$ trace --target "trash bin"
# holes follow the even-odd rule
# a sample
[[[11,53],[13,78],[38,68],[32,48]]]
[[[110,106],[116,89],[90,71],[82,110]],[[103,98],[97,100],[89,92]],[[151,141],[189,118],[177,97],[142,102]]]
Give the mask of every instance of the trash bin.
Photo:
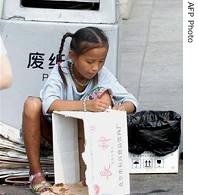
[[[105,66],[107,66],[114,75],[118,77],[119,47],[119,13],[118,2],[115,0],[60,0],[62,1],[54,0],[3,0],[2,10],[0,22],[0,32],[8,53],[12,66],[14,78],[12,87],[6,90],[0,92],[0,105],[1,109],[0,114],[0,121],[9,125],[15,128],[21,128],[21,120],[23,104],[28,95],[39,96],[40,89],[55,64],[60,42],[63,35],[66,31],[73,32],[85,26],[95,26],[104,30],[108,37],[110,46]],[[67,49],[66,47],[63,53],[67,53]],[[61,59],[65,60],[64,54]]]

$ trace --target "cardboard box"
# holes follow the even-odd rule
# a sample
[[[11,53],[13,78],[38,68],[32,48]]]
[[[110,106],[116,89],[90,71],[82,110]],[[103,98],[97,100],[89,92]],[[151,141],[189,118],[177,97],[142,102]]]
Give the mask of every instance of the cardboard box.
[[[179,159],[179,149],[176,151],[165,156],[159,157],[152,153],[147,151],[139,155],[129,153],[129,173],[178,173]]]
[[[63,183],[68,184],[77,183],[80,181],[79,166],[78,141],[78,128],[77,123],[78,119],[82,119],[83,121],[85,137],[85,150],[82,156],[87,167],[86,172],[86,181],[88,188],[89,195],[123,195],[130,194],[129,176],[128,167],[128,148],[127,127],[126,112],[110,110],[112,111],[95,113],[91,112],[63,111],[53,113],[53,123],[54,163],[55,183]]]

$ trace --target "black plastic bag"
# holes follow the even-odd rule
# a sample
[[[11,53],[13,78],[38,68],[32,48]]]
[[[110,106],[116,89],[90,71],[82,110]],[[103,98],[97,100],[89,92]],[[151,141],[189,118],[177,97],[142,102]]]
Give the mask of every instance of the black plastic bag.
[[[128,132],[128,136],[129,152],[137,154],[141,154],[145,151],[150,151],[159,156],[163,156],[175,151],[176,151],[180,143],[181,129],[181,116],[177,113],[173,111],[141,111],[134,114],[128,114],[127,116]]]

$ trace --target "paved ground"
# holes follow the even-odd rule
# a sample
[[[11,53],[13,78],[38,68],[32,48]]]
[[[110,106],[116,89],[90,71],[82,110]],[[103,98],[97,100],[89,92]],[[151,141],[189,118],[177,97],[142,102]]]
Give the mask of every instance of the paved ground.
[[[131,14],[129,20],[122,21],[121,28],[122,33],[121,46],[122,53],[121,58],[121,65],[119,68],[120,80],[125,87],[137,97],[140,103],[140,109],[165,110],[173,110],[181,114],[183,113],[182,107],[182,57],[183,53],[182,48],[182,10],[183,0],[134,0]],[[183,187],[183,161],[180,159],[179,174],[145,174],[131,175],[131,194],[134,195],[160,194],[173,195],[181,195]],[[28,186],[13,186],[8,185],[4,186],[0,186],[0,195],[31,195],[32,193],[28,190]],[[181,143],[181,152],[183,147]]]
[[[122,22],[122,35],[123,37],[121,41],[122,51],[122,61],[120,71],[120,80],[138,99],[140,103],[140,109],[165,110],[173,110],[181,114],[183,113],[182,106],[183,75],[182,70],[183,63],[182,59],[183,51],[182,17],[183,1],[181,0],[134,0],[130,19]],[[131,175],[131,193],[134,195],[158,194],[163,195],[179,195],[183,194],[183,161],[180,161],[179,174],[155,174]],[[183,151],[183,144],[181,143],[180,151]]]
[[[176,174],[131,174],[130,177],[131,195],[147,195],[151,194],[156,195],[160,194],[161,195],[182,195],[183,185],[182,176],[183,178],[183,164],[182,160],[180,160],[179,167],[179,172]],[[0,195],[33,195],[33,193],[29,190],[28,185],[12,186],[14,185],[0,185]]]

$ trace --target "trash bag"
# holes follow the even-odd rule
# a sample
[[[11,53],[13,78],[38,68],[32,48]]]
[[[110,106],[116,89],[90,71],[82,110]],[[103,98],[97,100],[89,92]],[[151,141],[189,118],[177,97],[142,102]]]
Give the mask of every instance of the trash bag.
[[[134,114],[127,114],[128,136],[128,149],[130,153],[140,154],[145,151],[149,151],[153,152],[156,156],[164,156],[177,150],[180,143],[181,129],[181,116],[177,113],[173,111],[154,111],[141,111]]]

